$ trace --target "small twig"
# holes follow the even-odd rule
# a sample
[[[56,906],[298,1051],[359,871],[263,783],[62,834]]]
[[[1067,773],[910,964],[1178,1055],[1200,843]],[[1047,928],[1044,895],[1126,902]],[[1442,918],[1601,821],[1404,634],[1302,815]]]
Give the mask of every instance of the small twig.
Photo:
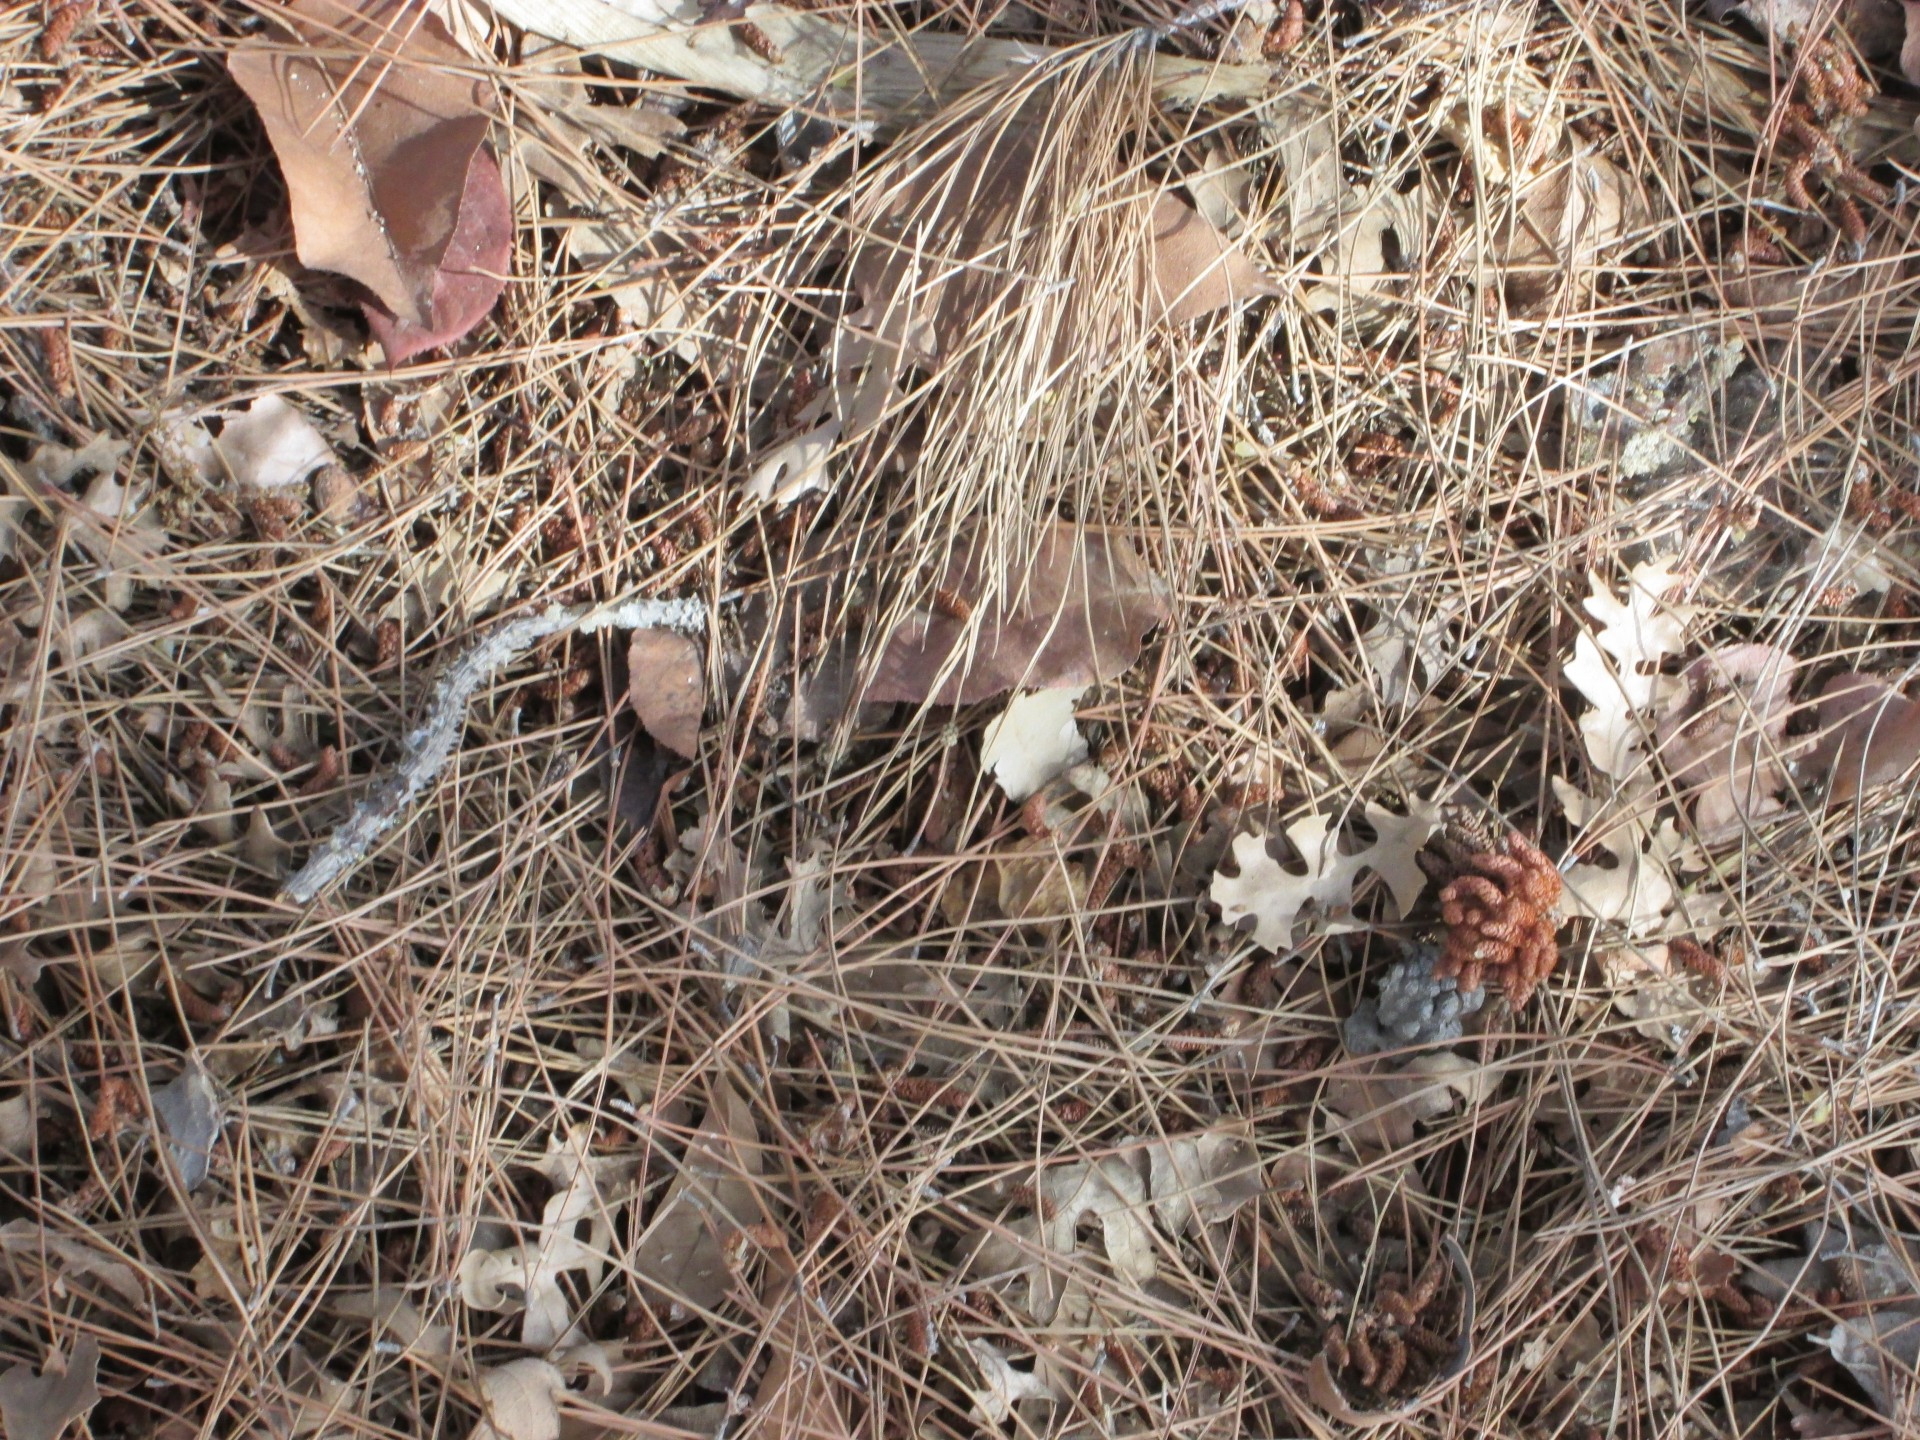
[[[699,600],[634,600],[599,606],[554,606],[541,613],[510,620],[492,630],[451,663],[437,680],[423,720],[405,735],[401,760],[281,887],[281,896],[304,905],[345,875],[365,857],[374,842],[397,823],[414,800],[435,780],[450,758],[464,726],[467,706],[475,692],[495,673],[537,642],[562,632],[592,633],[605,628],[666,628],[698,632],[706,626],[706,607]]]

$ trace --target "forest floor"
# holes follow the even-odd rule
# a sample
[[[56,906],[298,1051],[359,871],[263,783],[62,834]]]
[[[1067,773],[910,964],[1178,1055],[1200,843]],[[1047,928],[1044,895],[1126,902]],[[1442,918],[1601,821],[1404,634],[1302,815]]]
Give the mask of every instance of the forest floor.
[[[1920,140],[1897,0],[1754,0],[1711,14],[1669,0],[1263,1],[1179,14],[1115,0],[715,3],[84,0],[0,7],[0,1356],[0,1424],[15,1437],[792,1437],[1464,1434],[1811,1437],[1910,1429],[1920,1353],[1918,698],[1902,694],[1920,659]]]

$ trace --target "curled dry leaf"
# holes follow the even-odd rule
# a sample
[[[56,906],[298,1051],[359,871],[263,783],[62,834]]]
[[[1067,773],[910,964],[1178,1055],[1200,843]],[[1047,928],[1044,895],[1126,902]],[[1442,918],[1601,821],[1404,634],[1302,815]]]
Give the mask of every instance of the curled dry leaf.
[[[950,560],[934,586],[937,592],[961,597],[972,610],[966,620],[951,606],[940,614],[921,610],[908,617],[887,641],[865,700],[952,705],[975,703],[1019,686],[1047,689],[1079,687],[1116,678],[1135,662],[1146,633],[1168,617],[1165,591],[1130,544],[1118,536],[1057,522],[1046,530],[1028,568],[999,585],[991,583],[1000,554],[981,532]]]
[[[620,1198],[611,1189],[632,1170],[631,1158],[599,1157],[589,1154],[590,1132],[583,1127],[563,1138],[555,1137],[538,1168],[556,1187],[545,1205],[536,1237],[522,1245],[491,1251],[475,1247],[464,1259],[459,1270],[462,1298],[477,1309],[501,1312],[523,1307],[522,1343],[543,1351],[582,1340],[573,1320],[573,1301],[562,1287],[563,1275],[580,1271],[589,1289],[599,1281],[613,1247],[613,1212]],[[589,1227],[585,1240],[577,1233],[582,1222]]]
[[[528,1357],[480,1370],[478,1377],[482,1415],[469,1440],[558,1440],[561,1428],[556,1398],[567,1390],[565,1379],[558,1367],[545,1359]]]
[[[26,1362],[16,1363],[0,1376],[0,1426],[9,1440],[55,1440],[69,1423],[89,1413],[101,1398],[96,1381],[100,1356],[98,1342],[90,1335],[79,1338],[62,1369],[50,1361],[38,1376]]]
[[[1029,1399],[1051,1401],[1060,1398],[1051,1384],[1037,1371],[1017,1370],[1002,1351],[983,1340],[969,1337],[967,1345],[981,1376],[980,1385],[966,1387],[972,1403],[970,1416],[977,1421],[998,1426],[1011,1417],[1015,1403]]]
[[[15,1219],[0,1227],[0,1252],[17,1261],[42,1264],[61,1278],[55,1280],[54,1294],[63,1293],[66,1278],[79,1277],[94,1279],[128,1303],[137,1306],[144,1303],[145,1293],[135,1268],[121,1260],[110,1259],[93,1246],[55,1233],[26,1219]]]
[[[1088,758],[1088,744],[1075,723],[1074,707],[1086,687],[1068,686],[1015,695],[1004,712],[989,724],[982,741],[981,769],[993,774],[1008,798],[1017,802],[1028,798],[1046,783]]]
[[[1776,795],[1787,780],[1780,752],[1790,711],[1790,684],[1796,663],[1790,654],[1770,644],[1750,643],[1719,647],[1692,662],[1680,675],[1680,684],[1655,732],[1660,755],[1675,785],[1692,797],[1694,825],[1703,838],[1713,838],[1765,818],[1783,809]]]
[[[1405,817],[1368,802],[1363,813],[1378,837],[1372,844],[1352,854],[1342,854],[1330,814],[1309,815],[1288,826],[1284,834],[1308,867],[1303,875],[1290,872],[1270,855],[1266,836],[1256,831],[1235,837],[1232,848],[1238,875],[1215,874],[1209,893],[1229,925],[1253,916],[1255,943],[1272,950],[1290,949],[1302,912],[1313,906],[1311,923],[1319,933],[1348,933],[1362,927],[1352,914],[1353,890],[1361,871],[1371,869],[1387,884],[1402,917],[1408,913],[1427,881],[1415,857],[1439,824],[1439,806],[1416,798]]]
[[[662,746],[689,760],[697,753],[705,702],[702,646],[688,636],[665,628],[634,631],[629,646],[629,692],[633,709],[647,733]]]
[[[293,33],[294,45],[246,44],[229,55],[229,71],[259,111],[288,187],[298,256],[310,268],[343,274],[367,289],[363,310],[391,363],[460,338],[486,317],[502,290],[512,244],[512,213],[499,167],[484,143],[490,122],[485,88],[463,72],[469,62],[441,20],[408,0],[376,0],[358,7],[343,0],[296,0],[275,14]]]

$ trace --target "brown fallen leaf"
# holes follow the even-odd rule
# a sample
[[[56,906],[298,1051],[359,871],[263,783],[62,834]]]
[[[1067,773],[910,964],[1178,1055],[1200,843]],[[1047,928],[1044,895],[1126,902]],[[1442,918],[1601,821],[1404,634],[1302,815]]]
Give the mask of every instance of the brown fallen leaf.
[[[682,1168],[633,1253],[632,1273],[647,1289],[665,1296],[671,1320],[710,1310],[729,1292],[732,1282],[723,1251],[733,1232],[762,1218],[754,1184],[763,1164],[759,1135],[750,1100],[725,1081],[715,1084],[709,1111],[688,1149]]]
[[[1799,764],[1803,774],[1812,777],[1830,775],[1829,803],[1846,803],[1861,791],[1899,778],[1920,759],[1920,703],[1907,698],[1884,679],[1859,672],[1846,672],[1827,681],[1818,700],[1820,736]]]
[[[654,629],[634,631],[629,646],[629,695],[634,710],[646,732],[662,745],[689,760],[697,753],[705,698],[701,647],[689,637],[670,630]]]
[[[498,164],[484,143],[491,120],[484,87],[463,72],[469,63],[442,21],[411,0],[373,0],[359,8],[340,0],[293,0],[276,15],[293,34],[295,45],[243,44],[228,57],[229,71],[259,112],[287,183],[299,258],[308,267],[345,275],[370,291],[361,308],[392,363],[460,338],[486,317],[504,287],[513,233],[512,213]]]
[[[53,1440],[74,1420],[87,1414],[101,1399],[96,1380],[100,1356],[98,1343],[91,1335],[78,1339],[62,1370],[50,1362],[37,1377],[31,1366],[23,1362],[14,1364],[0,1378],[0,1425],[8,1440]]]
[[[1649,208],[1636,179],[1604,157],[1576,151],[1569,159],[1516,187],[1508,214],[1493,217],[1486,260],[1515,304],[1537,304],[1566,284],[1590,285],[1597,260],[1645,224]]]
[[[840,1339],[802,1283],[791,1256],[782,1252],[769,1255],[761,1297],[769,1317],[763,1337],[770,1357],[740,1434],[772,1440],[850,1440],[852,1434],[830,1356]]]
[[[1780,753],[1790,710],[1790,685],[1796,662],[1789,653],[1761,642],[1718,647],[1691,663],[1681,675],[1682,688],[1655,730],[1659,752],[1676,787],[1692,796],[1694,825],[1703,838],[1717,837],[1777,812],[1783,807],[1775,794],[1787,781]]]
[[[944,125],[906,156],[894,177],[870,187],[854,209],[854,232],[868,237],[855,251],[849,268],[863,308],[853,319],[918,363],[949,358],[998,328],[1035,326],[1036,308],[1053,289],[1043,282],[1052,269],[1077,282],[1044,302],[1062,305],[1049,370],[1075,358],[1090,359],[1112,348],[1113,287],[1103,275],[1095,285],[1085,268],[1117,260],[1116,251],[1136,241],[1143,263],[1123,280],[1156,323],[1179,325],[1240,301],[1279,291],[1247,255],[1194,208],[1170,193],[1141,191],[1116,205],[1109,196],[1100,223],[1112,232],[1078,245],[1063,243],[1055,232],[1082,219],[1075,201],[1091,173],[1049,174],[1042,157],[1061,137],[1043,137],[1033,126]]]
[[[996,556],[981,533],[948,563],[934,588],[969,599],[975,608],[969,619],[923,611],[911,615],[888,640],[864,700],[952,705],[976,703],[1019,686],[1042,689],[1082,686],[1113,679],[1134,663],[1146,633],[1168,617],[1166,594],[1129,542],[1118,537],[1057,522],[1044,533],[1028,570],[1006,579],[1007,593],[988,593]]]
[[[556,1440],[562,1431],[556,1400],[567,1388],[564,1376],[558,1367],[544,1358],[524,1357],[500,1366],[483,1368],[477,1374],[482,1417],[471,1433],[470,1440]]]
[[[145,1291],[136,1269],[122,1260],[108,1258],[99,1236],[90,1236],[95,1245],[54,1233],[36,1222],[16,1218],[0,1227],[0,1253],[21,1262],[44,1266],[60,1288],[72,1288],[75,1278],[91,1278],[135,1307],[145,1303]]]
[[[1453,1051],[1440,1050],[1419,1054],[1398,1067],[1389,1059],[1373,1056],[1347,1066],[1327,1084],[1325,1104],[1346,1123],[1329,1129],[1343,1136],[1361,1155],[1393,1154],[1413,1145],[1417,1137],[1415,1124],[1451,1114],[1460,1098],[1472,1107],[1485,1093],[1490,1082],[1487,1071]]]

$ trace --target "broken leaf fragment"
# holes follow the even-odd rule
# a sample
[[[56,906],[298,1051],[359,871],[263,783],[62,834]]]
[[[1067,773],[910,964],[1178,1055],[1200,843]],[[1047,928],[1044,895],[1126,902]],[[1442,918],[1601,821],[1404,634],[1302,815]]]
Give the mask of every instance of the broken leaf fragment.
[[[996,333],[1051,334],[1046,369],[1098,362],[1117,342],[1112,312],[1117,290],[1156,324],[1180,325],[1246,299],[1277,293],[1277,288],[1233,241],[1191,206],[1168,192],[1121,192],[1100,156],[1083,154],[1075,166],[1053,163],[1077,139],[1064,129],[981,123],[978,116],[962,116],[935,124],[921,141],[908,144],[855,205],[852,229],[866,238],[851,258],[851,274],[862,305],[851,321],[915,364],[947,360]]]
[[[982,741],[981,768],[994,776],[1010,800],[1024,801],[1049,781],[1088,758],[1088,744],[1075,723],[1074,707],[1086,688],[1068,686],[1015,695],[1004,712],[989,724]]]
[[[1326,1107],[1347,1123],[1334,1128],[1362,1155],[1395,1153],[1415,1143],[1415,1124],[1449,1115],[1460,1101],[1472,1106],[1484,1095],[1489,1083],[1489,1073],[1462,1055],[1446,1050],[1418,1054],[1401,1066],[1383,1056],[1372,1056],[1344,1069],[1327,1084]]]
[[[1676,786],[1692,797],[1695,829],[1709,839],[1762,819],[1783,809],[1776,795],[1787,779],[1780,753],[1790,711],[1789,687],[1796,663],[1790,654],[1766,643],[1747,643],[1718,647],[1691,663],[1680,676],[1680,689],[1656,730],[1659,752]]]
[[[985,1341],[969,1337],[967,1345],[981,1376],[980,1385],[967,1387],[972,1402],[971,1419],[999,1426],[1012,1415],[1015,1404],[1023,1400],[1051,1401],[1059,1398],[1052,1385],[1039,1372],[1016,1369],[1003,1352]]]
[[[153,1110],[167,1137],[170,1154],[185,1190],[192,1191],[207,1178],[215,1146],[223,1129],[219,1093],[211,1076],[197,1059],[190,1059],[180,1075],[152,1095]]]
[[[483,1417],[471,1433],[470,1440],[557,1440],[561,1429],[556,1397],[568,1389],[559,1367],[545,1359],[528,1357],[481,1370],[477,1376]]]
[[[730,1083],[715,1083],[711,1105],[681,1164],[680,1171],[632,1255],[632,1273],[648,1290],[665,1298],[670,1318],[709,1311],[726,1295],[732,1283],[723,1252],[733,1232],[761,1219],[755,1182],[762,1167],[762,1151],[751,1101]]]
[[[229,56],[228,69],[259,111],[288,187],[298,256],[306,266],[347,276],[370,292],[362,307],[391,364],[458,338],[485,319],[503,289],[512,243],[512,213],[499,167],[485,144],[490,118],[484,89],[464,72],[470,63],[441,20],[408,0],[377,0],[359,7],[340,0],[295,0],[276,15],[294,34],[295,44],[242,44]]]
[[[1645,226],[1650,210],[1637,180],[1611,161],[1578,148],[1568,158],[1517,186],[1506,213],[1493,218],[1484,262],[1517,304],[1540,302],[1564,284],[1591,287],[1600,260]]]

